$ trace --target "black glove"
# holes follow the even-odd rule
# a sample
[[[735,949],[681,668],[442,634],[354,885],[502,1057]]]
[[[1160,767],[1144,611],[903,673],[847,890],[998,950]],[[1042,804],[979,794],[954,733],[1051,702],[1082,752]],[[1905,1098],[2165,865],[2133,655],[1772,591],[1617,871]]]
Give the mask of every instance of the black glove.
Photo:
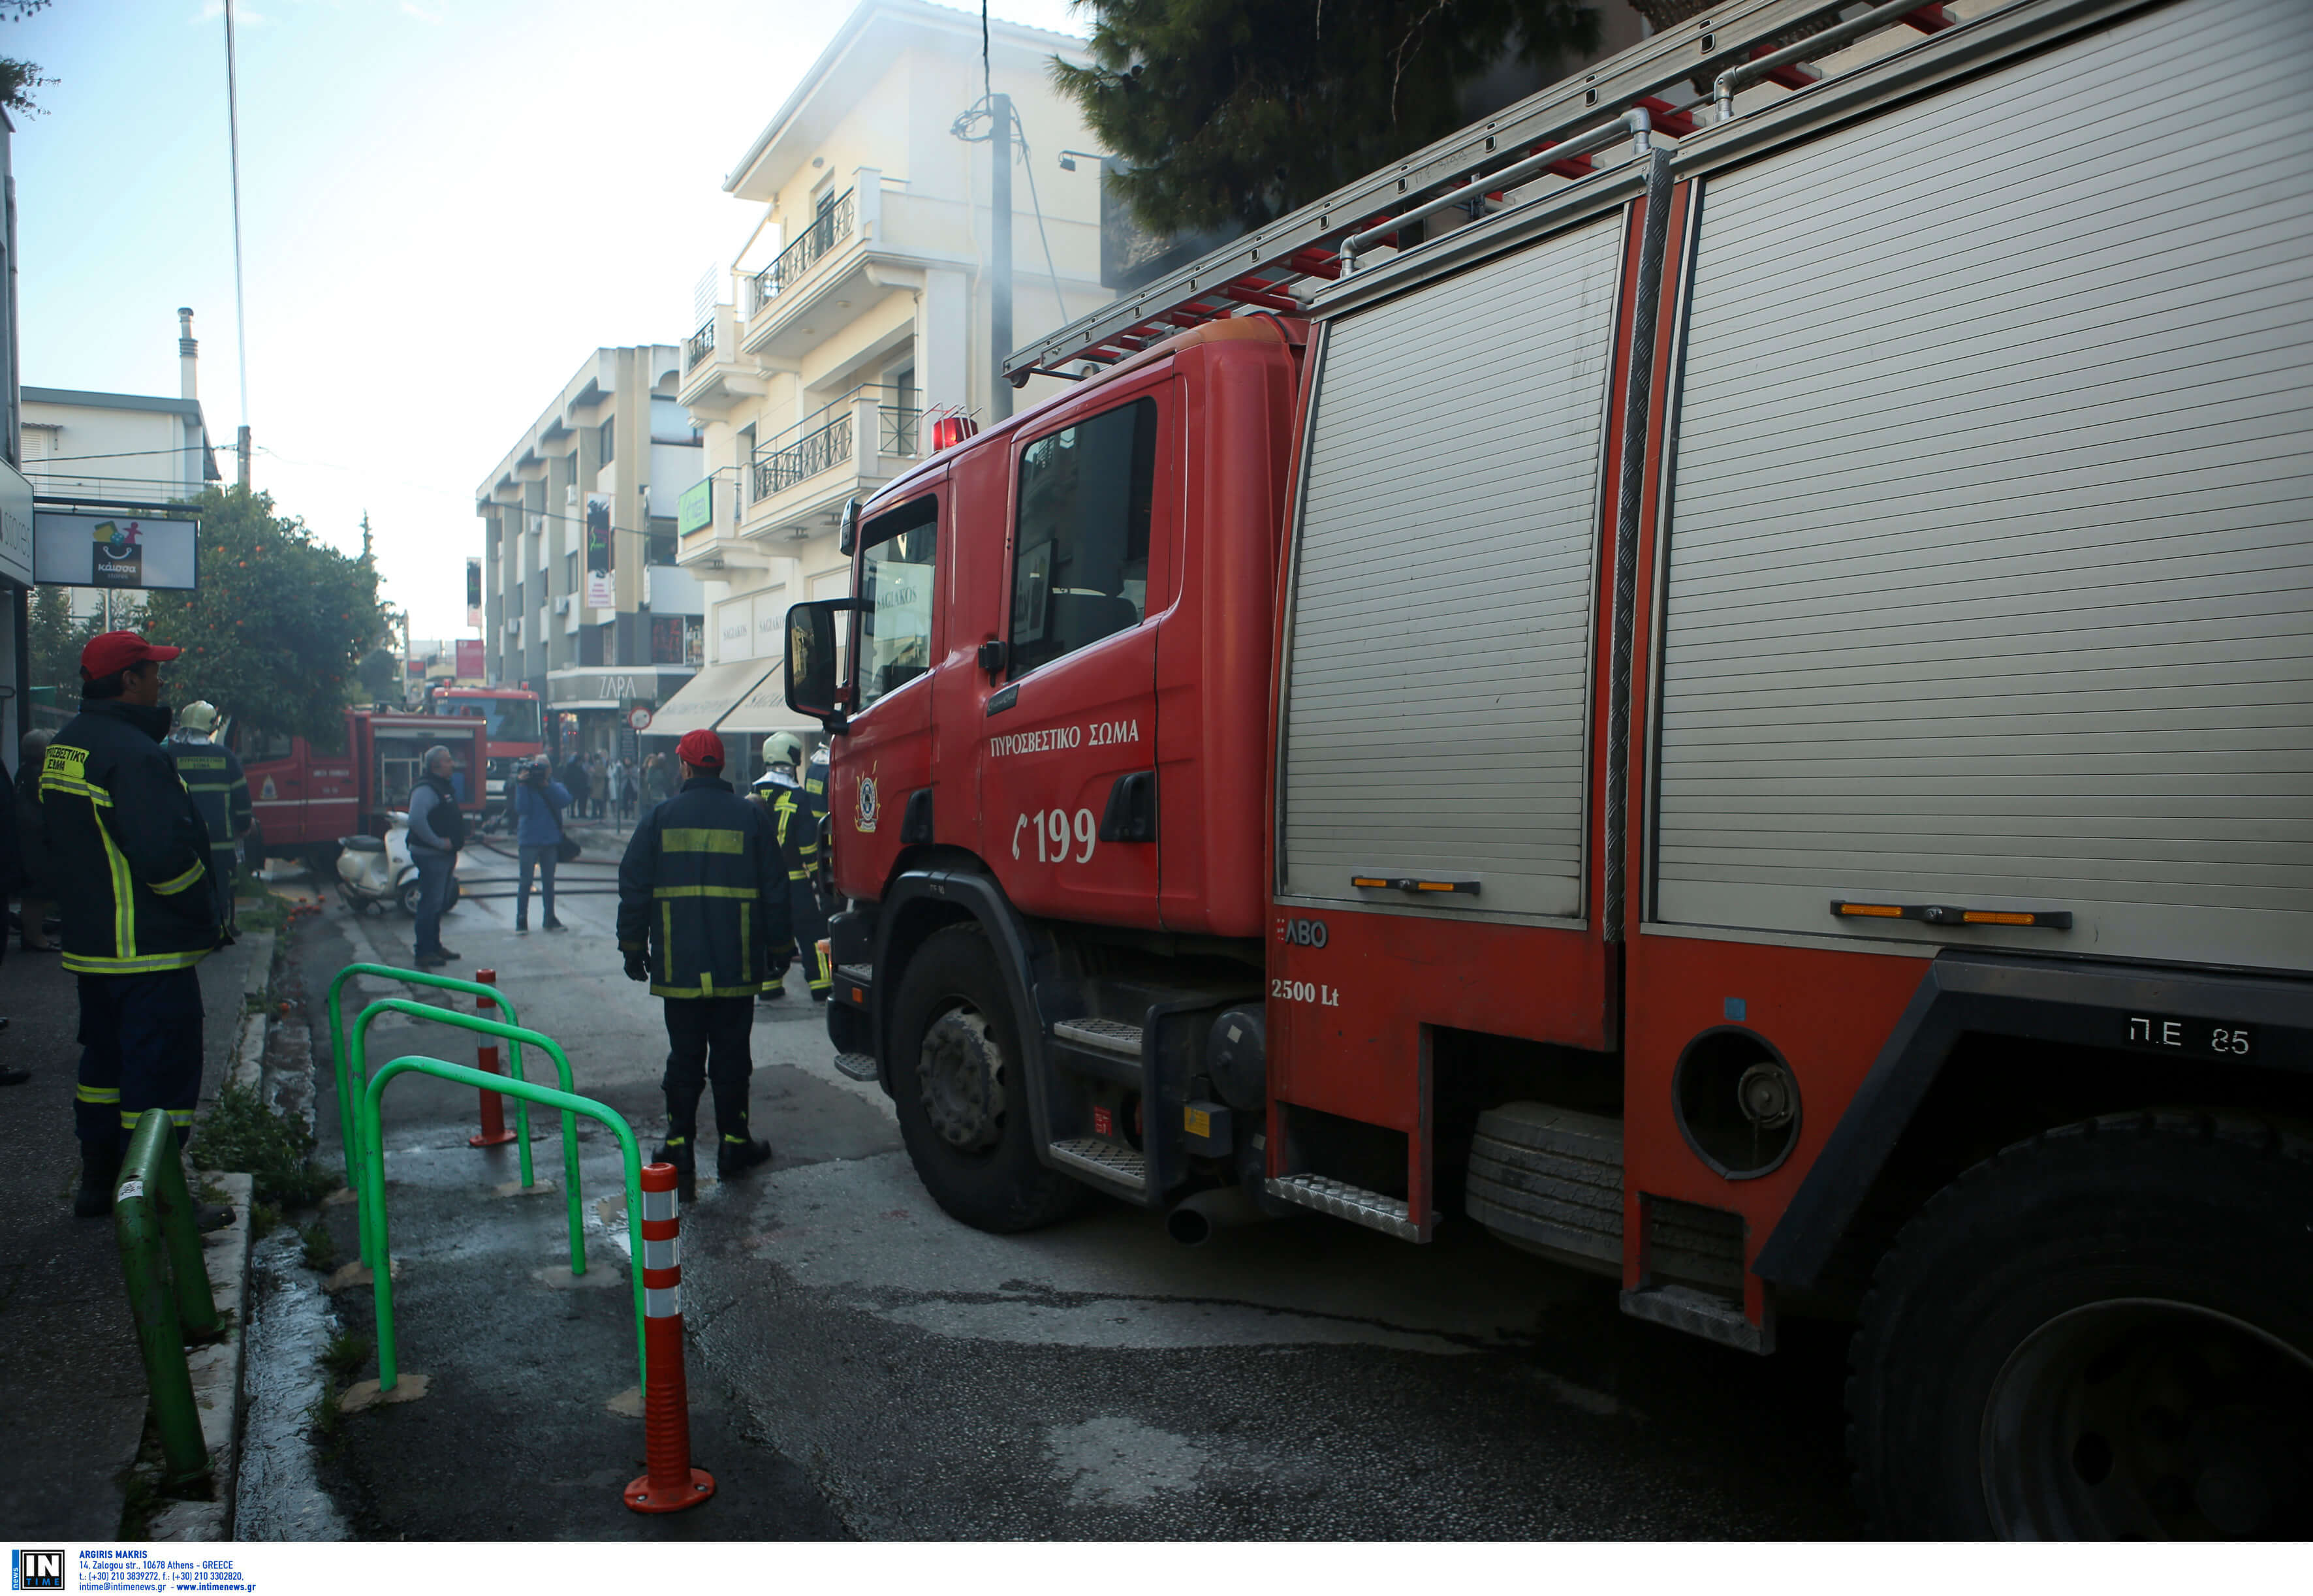
[[[639,982],[646,982],[651,978],[646,954],[639,951],[630,951],[625,954],[625,973],[629,979]]]

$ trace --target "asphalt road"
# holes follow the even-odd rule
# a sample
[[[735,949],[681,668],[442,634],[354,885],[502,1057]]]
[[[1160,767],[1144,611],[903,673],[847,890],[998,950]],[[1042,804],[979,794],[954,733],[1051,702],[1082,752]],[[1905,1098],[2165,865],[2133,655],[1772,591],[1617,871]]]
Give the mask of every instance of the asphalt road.
[[[1524,1256],[1460,1222],[1422,1249],[1317,1215],[1222,1232],[1193,1250],[1167,1241],[1159,1217],[1104,1201],[1074,1222],[1028,1237],[989,1237],[948,1221],[915,1181],[882,1093],[836,1075],[820,1016],[792,978],[788,1000],[759,1012],[752,1116],[778,1157],[747,1181],[703,1185],[682,1233],[695,1462],[718,1475],[717,1499],[690,1513],[646,1520],[623,1510],[617,1488],[641,1469],[632,1325],[615,1144],[591,1129],[582,1144],[588,1274],[573,1283],[560,1195],[502,1196],[513,1150],[473,1151],[474,1093],[412,1075],[391,1087],[384,1123],[401,1367],[430,1377],[424,1399],[346,1416],[327,1439],[321,1479],[356,1534],[453,1538],[1820,1538],[1856,1534],[1840,1452],[1843,1337],[1786,1324],[1783,1352],[1762,1361],[1622,1317],[1612,1285]],[[527,1023],[567,1043],[579,1089],[626,1115],[647,1150],[662,1127],[657,1086],[665,1048],[656,1002],[620,977],[609,895],[563,897],[567,934],[513,936],[509,902],[477,895],[448,918],[444,939],[471,967],[492,966]],[[351,959],[406,965],[409,923],[328,911],[297,948],[314,1023],[330,975]],[[389,1018],[373,1033],[372,1065],[406,1051],[470,1062],[471,1035]],[[497,891],[505,863],[482,853],[461,868],[475,894]],[[334,1299],[348,1330],[374,1334],[367,1287]],[[559,1170],[559,1148],[542,1120],[534,1146],[541,1175]],[[328,1211],[343,1254],[354,1251],[350,1208]],[[324,1098],[320,1121],[334,1143],[335,1101]]]

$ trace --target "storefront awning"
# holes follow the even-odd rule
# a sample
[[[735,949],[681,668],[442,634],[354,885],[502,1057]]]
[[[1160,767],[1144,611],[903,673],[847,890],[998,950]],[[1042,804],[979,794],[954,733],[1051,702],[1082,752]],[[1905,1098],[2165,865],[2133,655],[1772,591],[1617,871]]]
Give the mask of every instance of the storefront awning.
[[[764,734],[782,731],[819,733],[824,729],[817,719],[795,713],[786,705],[786,671],[783,661],[772,661],[765,676],[743,697],[717,727],[722,733]]]
[[[772,671],[772,662],[756,660],[706,666],[656,711],[643,735],[679,737],[693,730],[714,728]]]

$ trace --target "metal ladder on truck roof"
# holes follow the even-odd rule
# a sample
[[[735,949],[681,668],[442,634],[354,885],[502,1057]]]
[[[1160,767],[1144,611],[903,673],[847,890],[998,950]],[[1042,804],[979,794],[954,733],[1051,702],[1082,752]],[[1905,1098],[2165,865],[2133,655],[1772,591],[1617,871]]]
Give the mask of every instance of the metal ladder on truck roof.
[[[1249,312],[1301,313],[1294,288],[1353,270],[1358,251],[1394,241],[1394,230],[1450,206],[1500,204],[1503,189],[1547,173],[1573,182],[1594,174],[1593,154],[1630,134],[1642,153],[1653,134],[1683,138],[1696,130],[1703,101],[1681,104],[1668,99],[1702,74],[1713,76],[1717,118],[1731,118],[1735,92],[1761,81],[1797,92],[1822,80],[1804,59],[1898,25],[1927,35],[1952,27],[1957,20],[1943,4],[1898,0],[1816,27],[1841,9],[1819,0],[1735,0],[1625,50],[1579,77],[1565,79],[1486,119],[1244,236],[1008,355],[1002,369],[1016,387],[1037,373],[1069,375],[1071,364],[1111,364],[1198,324]]]

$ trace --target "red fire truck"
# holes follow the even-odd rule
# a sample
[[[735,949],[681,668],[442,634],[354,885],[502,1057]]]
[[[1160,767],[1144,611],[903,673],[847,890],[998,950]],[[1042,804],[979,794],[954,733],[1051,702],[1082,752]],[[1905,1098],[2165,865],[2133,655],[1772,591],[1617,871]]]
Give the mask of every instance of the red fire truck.
[[[424,712],[429,715],[478,718],[486,722],[488,748],[487,804],[491,811],[504,806],[507,777],[517,765],[545,751],[540,695],[523,688],[435,688],[427,690]]]
[[[243,761],[256,823],[247,848],[251,858],[282,857],[306,860],[324,881],[331,880],[340,838],[352,835],[385,836],[390,811],[406,810],[409,792],[421,772],[423,751],[437,743],[451,748],[453,782],[467,792],[483,757],[484,737],[481,726],[446,727],[425,716],[347,709],[338,750],[324,752],[302,737],[257,733],[236,723],[226,738]]]
[[[1617,1280],[1629,1314],[1761,1355],[1788,1314],[1852,1320],[1852,1460],[1872,1521],[1895,1535],[2306,1535],[2313,1521],[2313,39],[2300,0],[1881,5],[1839,23],[1814,0],[1751,0],[1709,12],[1013,355],[1013,372],[1093,368],[1075,390],[940,452],[846,518],[856,595],[790,611],[788,698],[832,732],[833,1038],[847,1068],[881,1079],[924,1185],[951,1215],[995,1232],[1056,1222],[1092,1189],[1199,1224],[1216,1193],[1317,1210],[1419,1243],[1456,1223]]]

